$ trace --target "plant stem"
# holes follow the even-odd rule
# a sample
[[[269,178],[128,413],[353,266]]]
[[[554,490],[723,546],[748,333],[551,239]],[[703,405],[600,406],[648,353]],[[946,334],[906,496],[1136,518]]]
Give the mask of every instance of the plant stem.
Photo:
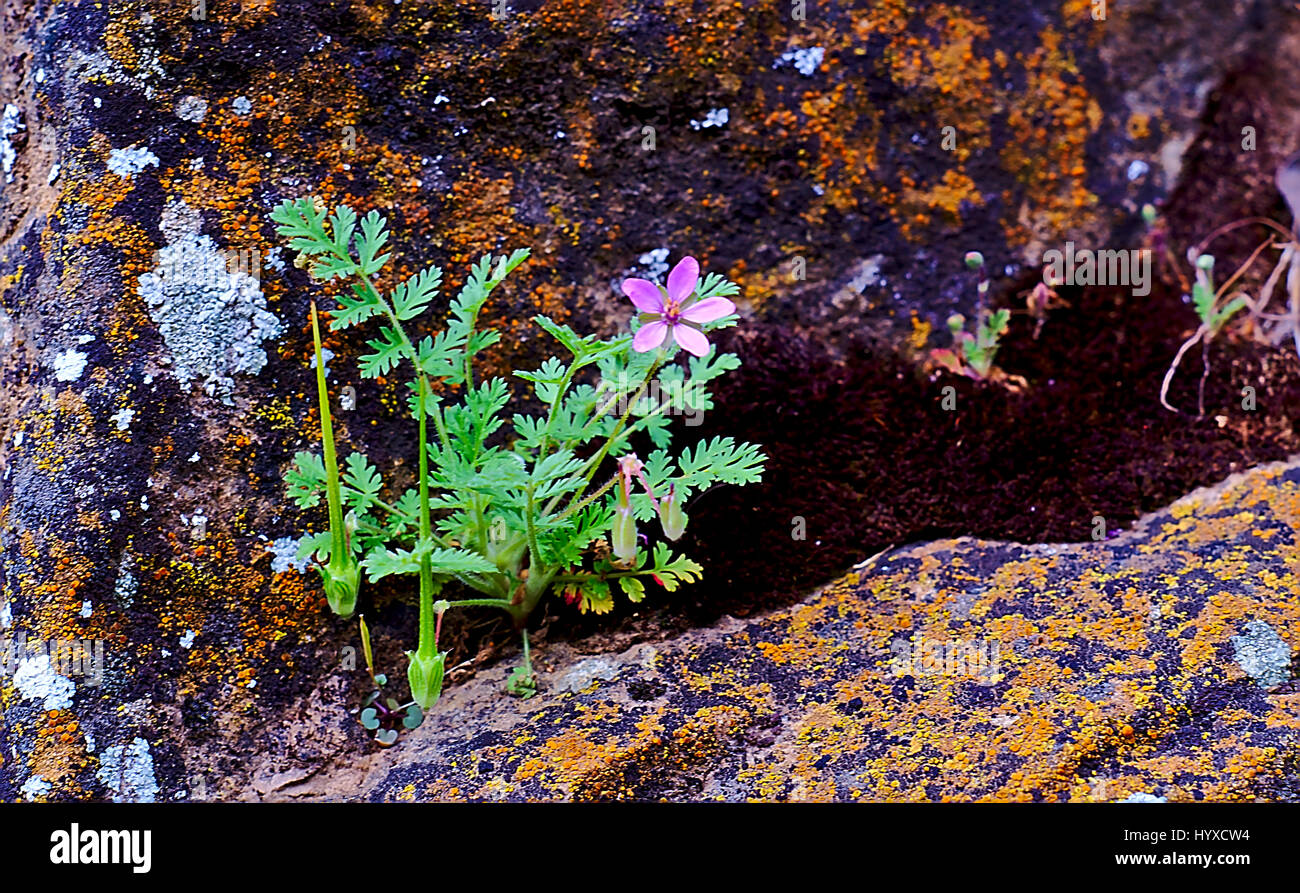
[[[461,607],[495,607],[509,612],[511,608],[511,603],[508,599],[504,599],[484,598],[486,599],[460,599],[451,601],[447,604],[450,608]]]
[[[621,434],[633,409],[647,390],[650,381],[663,363],[662,348],[649,368],[646,375],[636,393],[628,404],[610,436],[597,454],[587,460],[584,466],[588,468],[582,486],[575,491],[568,508],[577,504],[585,493],[601,464],[615,442]]]
[[[537,460],[538,464],[546,457],[550,442],[550,436],[552,428],[565,394],[577,370],[577,359],[575,358],[566,371],[565,375],[558,387],[551,405],[541,443],[538,451]]]
[[[311,316],[316,366],[319,408],[321,419],[323,457],[326,471],[327,497],[331,535],[331,556],[343,556],[346,548],[339,474],[324,367],[322,347],[316,305],[311,301]]]
[[[432,658],[436,652],[436,631],[433,607],[434,584],[431,561],[432,537],[428,488],[428,464],[426,394],[427,383],[421,375],[419,382],[418,409],[419,481],[421,555],[419,572],[420,592],[420,631],[418,648],[423,657]]]
[[[530,645],[528,632],[525,626],[521,631],[522,635],[523,657],[523,668],[530,679],[533,675],[533,671],[531,663]]]
[[[579,503],[568,506],[556,519],[557,521],[562,520],[574,513],[581,510],[610,490],[619,479],[619,475],[615,475],[600,488],[584,498]]]

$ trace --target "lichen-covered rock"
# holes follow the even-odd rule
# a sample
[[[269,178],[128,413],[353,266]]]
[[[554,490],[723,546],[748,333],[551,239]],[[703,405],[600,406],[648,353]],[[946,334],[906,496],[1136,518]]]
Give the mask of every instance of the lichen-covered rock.
[[[1264,467],[1193,494],[1118,536],[1089,545],[1029,546],[958,539],[905,548],[880,557],[796,606],[749,622],[734,620],[660,644],[639,644],[617,656],[587,657],[551,649],[541,696],[523,703],[500,694],[505,670],[488,673],[454,691],[401,747],[367,761],[343,762],[310,781],[278,791],[277,796],[418,800],[546,800],[561,799],[1130,801],[1153,797],[1171,801],[1300,800],[1300,690],[1295,681],[1300,629],[1300,461]]]
[[[284,544],[304,523],[282,500],[280,476],[294,451],[315,445],[305,277],[280,250],[267,215],[280,199],[312,193],[390,215],[401,252],[395,278],[437,260],[455,289],[468,263],[486,252],[532,246],[535,260],[487,318],[506,336],[487,360],[493,372],[545,355],[527,320],[539,310],[582,327],[612,330],[630,311],[611,297],[610,281],[688,250],[742,282],[746,316],[837,336],[925,324],[974,297],[958,260],[973,238],[994,264],[1032,262],[1049,242],[1117,236],[1140,204],[1170,189],[1211,87],[1240,60],[1296,26],[1282,4],[1237,0],[1210,11],[1148,2],[1114,5],[1106,23],[1091,20],[1092,3],[812,4],[797,23],[787,3],[545,1],[494,19],[491,4],[289,0],[208,4],[37,0],[0,5],[0,445],[0,636],[104,645],[102,685],[32,662],[22,680],[0,677],[0,799],[229,797],[270,790],[359,741],[344,707],[358,698],[337,671],[347,631],[324,614],[317,582],[286,559]],[[357,386],[356,410],[339,413],[339,440],[389,464],[410,434],[394,418],[401,384],[347,379],[362,343],[331,336],[333,382]],[[277,753],[285,765],[249,767],[257,753]],[[289,717],[314,716],[311,735]]]

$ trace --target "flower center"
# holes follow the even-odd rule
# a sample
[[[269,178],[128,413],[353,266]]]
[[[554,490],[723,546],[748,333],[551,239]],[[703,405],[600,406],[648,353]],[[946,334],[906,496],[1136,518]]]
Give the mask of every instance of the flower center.
[[[674,325],[679,322],[681,315],[681,307],[679,302],[670,299],[665,303],[662,315],[662,321],[670,325]]]

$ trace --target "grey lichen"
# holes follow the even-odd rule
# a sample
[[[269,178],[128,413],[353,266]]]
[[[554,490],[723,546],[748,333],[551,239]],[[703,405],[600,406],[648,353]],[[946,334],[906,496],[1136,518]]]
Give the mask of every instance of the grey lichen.
[[[1290,678],[1291,648],[1270,625],[1262,621],[1255,620],[1246,623],[1243,634],[1232,638],[1237,663],[1252,677],[1261,688],[1270,689],[1285,683]]]
[[[196,212],[176,202],[165,211],[161,227],[171,242],[158,253],[155,271],[140,276],[140,292],[173,357],[174,373],[184,386],[200,380],[207,392],[229,403],[236,373],[258,374],[269,359],[262,342],[280,336],[284,327],[269,311],[258,279],[246,273],[228,268],[229,253],[219,249],[210,237],[197,233],[200,222]]]
[[[154,762],[147,740],[136,736],[129,745],[115,745],[105,749],[101,757],[100,766],[96,774],[98,778],[110,791],[112,800],[116,802],[154,802],[159,790],[154,769]]]

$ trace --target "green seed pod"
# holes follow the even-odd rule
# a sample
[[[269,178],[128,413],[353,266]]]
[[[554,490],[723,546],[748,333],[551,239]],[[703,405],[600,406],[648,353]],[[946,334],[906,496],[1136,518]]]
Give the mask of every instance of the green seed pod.
[[[425,711],[429,710],[440,697],[445,668],[446,652],[438,653],[428,657],[423,657],[417,651],[406,652],[409,661],[408,680],[413,700]]]
[[[327,600],[332,611],[345,619],[351,617],[355,611],[361,576],[361,569],[355,558],[350,555],[332,557],[328,564],[318,566]]]
[[[611,538],[611,549],[614,556],[620,563],[628,563],[634,560],[636,554],[637,540],[636,521],[631,509],[620,508],[616,511]]]
[[[982,254],[977,251],[970,251],[965,256],[965,262],[968,267],[972,269],[978,269],[983,266],[985,262]]]
[[[660,501],[659,514],[662,529],[665,536],[674,541],[681,537],[687,525],[688,519],[682,509],[680,501],[675,492],[675,485],[671,485],[667,497]]]

